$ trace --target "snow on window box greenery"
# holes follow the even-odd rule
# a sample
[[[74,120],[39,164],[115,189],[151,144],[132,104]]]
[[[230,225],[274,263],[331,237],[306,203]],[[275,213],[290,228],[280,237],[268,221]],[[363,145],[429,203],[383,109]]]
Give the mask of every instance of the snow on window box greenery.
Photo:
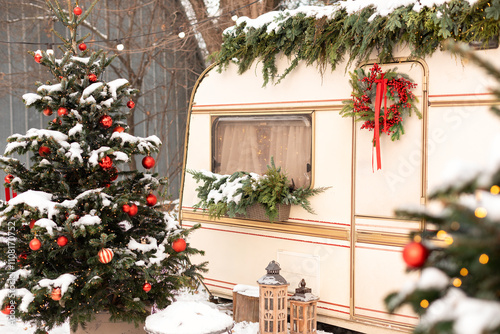
[[[275,62],[278,54],[282,54],[291,59],[290,66],[279,76],[281,80],[302,61],[309,65],[316,64],[324,71],[329,64],[332,70],[347,57],[348,63],[366,61],[375,51],[380,63],[392,60],[397,45],[408,46],[411,57],[425,57],[431,55],[440,48],[444,40],[449,39],[470,43],[481,43],[485,45],[493,39],[498,41],[500,22],[500,0],[482,0],[398,1],[394,0],[372,1],[350,0],[352,1],[340,1],[328,6],[306,6],[293,10],[269,12],[255,19],[241,17],[236,21],[236,25],[225,30],[223,36],[223,44],[220,52],[214,55],[214,59],[220,64],[220,71],[232,62],[237,64],[239,73],[243,73],[251,67],[254,61],[262,61],[263,69],[264,85],[279,73]]]
[[[225,215],[232,217],[239,215],[245,215],[247,208],[255,204],[262,204],[270,221],[275,221],[278,216],[278,204],[299,205],[310,213],[314,213],[308,198],[322,192],[328,188],[302,188],[294,189],[285,172],[275,165],[273,160],[264,175],[241,171],[228,175],[222,175],[202,170],[201,171],[189,170],[196,182],[202,181],[201,185],[196,189],[200,201],[193,208],[207,209],[210,218],[219,218]]]

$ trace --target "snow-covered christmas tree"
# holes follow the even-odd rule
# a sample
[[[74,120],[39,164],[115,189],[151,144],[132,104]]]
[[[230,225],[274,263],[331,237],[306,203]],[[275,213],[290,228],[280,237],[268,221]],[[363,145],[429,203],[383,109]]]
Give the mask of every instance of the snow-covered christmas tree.
[[[4,263],[0,273],[0,301],[3,313],[36,324],[38,333],[43,333],[69,319],[73,329],[91,320],[96,312],[108,311],[112,319],[139,322],[144,320],[155,303],[160,309],[168,306],[176,290],[183,286],[192,284],[205,265],[192,265],[188,256],[203,253],[187,245],[185,239],[193,229],[183,229],[157,200],[158,191],[168,181],[151,172],[156,162],[151,155],[158,151],[160,141],[155,135],[145,138],[128,135],[125,119],[128,110],[135,105],[132,99],[137,92],[125,78],[104,82],[102,75],[113,59],[101,50],[96,52],[88,50],[83,38],[77,38],[77,29],[98,1],[94,0],[85,12],[68,1],[68,8],[62,8],[58,1],[47,0],[47,4],[69,32],[68,40],[61,36],[63,53],[59,59],[53,50],[33,52],[34,60],[47,68],[54,79],[43,84],[38,82],[36,93],[23,94],[23,100],[28,107],[47,116],[53,115],[46,129],[30,129],[25,135],[15,134],[9,137],[5,153],[0,162],[8,175],[5,179],[6,194],[18,194],[7,202],[0,201],[0,260]],[[142,163],[147,172],[127,171],[126,164],[134,154],[143,157]],[[14,158],[14,154],[30,154],[32,163],[30,169]]]
[[[414,240],[403,249],[403,257],[410,270],[421,270],[421,275],[417,281],[408,283],[398,292],[390,294],[386,299],[386,305],[391,312],[405,304],[409,305],[422,317],[414,333],[465,334],[473,334],[500,333],[500,137],[484,143],[487,150],[492,145],[491,162],[486,166],[473,166],[457,163],[450,167],[443,183],[430,197],[431,203],[426,210],[406,209],[399,212],[401,216],[416,219],[425,219],[431,228],[413,236]],[[469,58],[482,67],[500,83],[500,69],[482,59],[462,45],[453,45],[455,51]],[[491,92],[500,100],[500,86]],[[495,105],[491,110],[500,116],[500,109]]]

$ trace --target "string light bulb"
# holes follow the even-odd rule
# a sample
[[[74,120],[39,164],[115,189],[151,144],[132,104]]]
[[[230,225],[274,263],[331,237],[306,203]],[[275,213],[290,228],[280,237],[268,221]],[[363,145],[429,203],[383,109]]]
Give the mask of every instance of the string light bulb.
[[[486,254],[481,254],[479,258],[479,262],[482,264],[487,264],[489,261],[489,256]]]
[[[182,39],[186,36],[185,32],[181,31],[180,33],[179,31],[178,37]]]
[[[120,41],[119,41],[116,47],[116,48],[118,51],[122,51],[124,50],[124,46],[122,42]]]
[[[479,218],[485,218],[487,215],[487,210],[483,207],[478,207],[477,209],[476,207],[475,213],[474,211],[476,217]]]
[[[237,21],[238,17],[235,13],[234,16],[233,14],[231,18],[233,21]]]
[[[490,193],[494,195],[498,195],[500,192],[500,187],[497,185],[493,185],[490,189]]]

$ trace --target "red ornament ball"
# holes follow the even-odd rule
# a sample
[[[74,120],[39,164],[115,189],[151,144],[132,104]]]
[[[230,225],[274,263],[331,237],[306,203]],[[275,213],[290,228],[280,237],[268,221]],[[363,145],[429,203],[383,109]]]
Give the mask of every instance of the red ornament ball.
[[[1,312],[6,315],[9,315],[11,310],[11,309],[7,304],[2,310]]]
[[[51,108],[47,107],[43,110],[43,114],[46,116],[48,116],[52,115],[53,112]]]
[[[41,157],[45,157],[51,153],[50,148],[47,147],[42,145],[39,149],[38,152]]]
[[[102,126],[107,129],[111,127],[113,122],[112,117],[108,115],[102,115],[99,121]]]
[[[52,122],[55,123],[53,124],[59,123],[60,126],[62,123],[62,121],[60,119],[54,118]]]
[[[150,283],[146,283],[143,285],[143,289],[145,292],[149,292],[151,289],[151,285]]]
[[[88,75],[89,81],[93,83],[97,81],[97,76],[94,74],[92,73]]]
[[[4,178],[4,182],[8,184],[11,183],[12,179],[14,178],[13,175],[9,174]]]
[[[186,248],[186,242],[184,239],[180,238],[178,239],[177,239],[172,243],[172,247],[174,251],[179,252],[181,252],[185,250]]]
[[[98,257],[100,262],[104,264],[105,264],[109,263],[112,259],[114,255],[113,251],[111,249],[107,248],[102,248],[98,253]]]
[[[51,293],[51,297],[53,300],[58,301],[62,298],[61,288],[57,287],[54,287]]]
[[[404,247],[403,254],[403,258],[406,264],[411,267],[416,268],[423,266],[429,254],[429,252],[427,248],[419,242],[411,242]]]
[[[37,54],[34,55],[34,58],[35,62],[40,63],[42,58],[42,55],[37,53]]]
[[[136,204],[132,204],[131,206],[130,204],[130,208],[128,213],[131,217],[136,215],[138,212],[138,208]]]
[[[125,130],[122,126],[118,126],[114,128],[113,132],[119,132],[119,133],[124,131]]]
[[[82,12],[83,12],[81,8],[77,6],[77,8],[76,6],[73,10],[74,14],[78,16],[82,14]]]
[[[99,164],[103,169],[107,170],[111,168],[112,168],[112,161],[110,157],[108,156],[103,157],[99,163]]]
[[[127,105],[127,107],[131,109],[135,107],[135,103],[131,100],[129,100],[126,105]]]
[[[35,238],[30,241],[29,246],[31,250],[36,251],[40,249],[41,247],[41,242],[36,238]]]
[[[64,116],[68,114],[68,110],[64,107],[60,107],[57,112],[59,116]]]
[[[80,43],[78,47],[80,51],[85,51],[87,48],[86,44],[84,43]]]
[[[155,161],[153,157],[149,156],[147,156],[143,158],[142,163],[143,167],[147,169],[151,169],[155,165]]]
[[[57,244],[61,247],[66,246],[68,242],[68,238],[64,236],[59,236],[57,240]]]
[[[130,205],[126,204],[125,203],[122,207],[122,211],[126,213],[129,213],[130,209]]]
[[[157,197],[153,194],[149,194],[146,198],[147,205],[150,206],[154,206],[157,202]]]

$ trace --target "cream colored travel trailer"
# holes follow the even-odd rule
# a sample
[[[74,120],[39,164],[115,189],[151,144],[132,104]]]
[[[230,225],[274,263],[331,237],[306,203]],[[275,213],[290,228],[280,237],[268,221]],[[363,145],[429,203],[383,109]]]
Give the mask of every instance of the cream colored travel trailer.
[[[305,155],[306,164],[294,172],[304,185],[330,188],[310,200],[316,214],[311,214],[297,206],[292,206],[288,221],[272,223],[248,219],[225,218],[213,219],[193,207],[198,201],[196,189],[198,185],[187,172],[184,176],[181,203],[181,222],[188,227],[200,223],[201,227],[189,241],[194,247],[205,250],[209,269],[204,281],[213,294],[230,298],[235,284],[257,285],[256,280],[265,273],[264,268],[273,259],[281,265],[281,274],[290,282],[289,293],[294,291],[302,277],[320,299],[318,303],[318,321],[371,334],[409,332],[419,319],[410,309],[402,309],[391,315],[386,311],[383,300],[388,293],[398,290],[417,273],[407,274],[401,251],[409,241],[408,233],[427,228],[423,222],[398,219],[393,212],[396,208],[425,206],[428,193],[448,176],[447,165],[455,160],[472,163],[487,161],[491,139],[500,130],[500,120],[489,111],[489,106],[496,102],[488,90],[494,83],[476,66],[446,52],[437,52],[425,59],[408,60],[408,49],[400,49],[394,63],[380,64],[383,70],[397,67],[399,71],[407,74],[418,84],[414,91],[418,98],[422,119],[413,115],[405,120],[405,134],[394,143],[386,134],[381,137],[381,170],[372,170],[373,132],[360,128],[361,124],[339,115],[344,100],[350,99],[352,90],[348,74],[356,67],[341,63],[334,72],[327,70],[322,74],[316,67],[301,64],[280,83],[263,86],[260,63],[240,75],[233,64],[220,73],[213,65],[202,74],[193,92],[189,115],[184,170],[204,170],[221,172],[220,157],[224,154],[233,154],[231,159],[238,159],[261,149],[255,141],[242,139],[236,132],[245,130],[242,124],[265,130],[275,143],[285,130],[287,139],[278,145],[293,145]],[[492,62],[500,60],[500,50],[475,51]],[[279,70],[284,71],[289,61],[283,57],[279,62]],[[294,160],[287,159],[284,169],[293,169]],[[359,65],[365,68],[373,66],[373,61]],[[248,166],[247,162],[239,165],[236,160],[233,166]],[[232,153],[225,152],[230,144]],[[295,162],[304,164],[303,157]],[[291,143],[291,137],[301,144]]]

